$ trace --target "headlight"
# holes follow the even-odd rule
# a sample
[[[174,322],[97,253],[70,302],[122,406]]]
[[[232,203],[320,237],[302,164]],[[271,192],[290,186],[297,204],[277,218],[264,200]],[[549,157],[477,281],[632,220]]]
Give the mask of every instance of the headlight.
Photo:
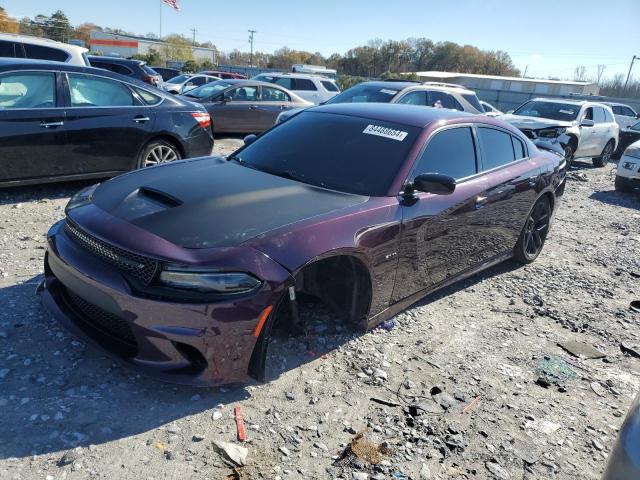
[[[159,281],[163,285],[174,288],[190,290],[205,293],[234,294],[250,292],[258,288],[262,285],[262,281],[247,273],[235,272],[219,272],[206,269],[172,266],[167,266],[160,272]]]
[[[636,166],[636,164],[632,162],[626,162],[622,163],[622,168],[630,170],[634,170]]]
[[[65,208],[65,215],[71,210],[91,203],[93,194],[96,189],[100,184],[95,184],[80,191],[71,197]]]
[[[630,146],[624,151],[624,155],[633,157],[638,158],[640,158],[640,146]]]
[[[557,127],[559,128],[550,128],[539,130],[537,133],[538,137],[545,138],[556,138],[561,135],[566,131],[566,128],[562,127]]]

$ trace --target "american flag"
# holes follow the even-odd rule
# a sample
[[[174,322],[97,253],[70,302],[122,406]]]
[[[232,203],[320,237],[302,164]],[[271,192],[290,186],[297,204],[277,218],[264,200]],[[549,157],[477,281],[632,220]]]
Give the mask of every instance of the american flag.
[[[180,10],[179,0],[163,0],[164,3],[169,6],[175,10],[179,12]]]

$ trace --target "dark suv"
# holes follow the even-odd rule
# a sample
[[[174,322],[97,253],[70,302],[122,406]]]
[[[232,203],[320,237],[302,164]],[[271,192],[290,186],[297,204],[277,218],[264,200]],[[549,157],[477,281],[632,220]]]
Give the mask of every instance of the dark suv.
[[[139,60],[127,59],[115,57],[97,56],[90,56],[88,57],[92,67],[105,69],[116,73],[134,78],[158,87],[163,78],[153,69],[146,65],[146,62]]]

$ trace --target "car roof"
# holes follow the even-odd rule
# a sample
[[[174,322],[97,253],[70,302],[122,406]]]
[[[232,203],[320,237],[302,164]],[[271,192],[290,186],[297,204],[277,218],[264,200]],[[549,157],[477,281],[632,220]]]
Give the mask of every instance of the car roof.
[[[581,99],[571,99],[559,98],[555,99],[551,98],[534,98],[527,101],[538,101],[552,103],[559,103],[575,105],[581,107],[585,105],[596,105],[610,110],[612,108],[607,103],[603,102]]]
[[[278,77],[289,77],[293,76],[303,78],[315,79],[324,80],[329,80],[333,81],[334,80],[324,75],[318,74],[314,74],[291,72],[264,72],[258,75],[264,75]]]
[[[310,108],[308,111],[323,113],[328,113],[368,118],[374,120],[387,121],[422,128],[433,122],[443,120],[447,121],[457,119],[464,119],[473,122],[488,120],[490,118],[463,112],[440,108],[412,105],[381,103],[362,103],[343,103],[329,104]],[[492,120],[485,123],[493,124]]]
[[[625,107],[632,108],[630,105],[622,103],[612,102],[600,102],[604,104],[604,105],[613,106],[620,106]]]
[[[79,51],[80,53],[87,52],[88,49],[80,46],[56,41],[51,39],[38,37],[27,35],[23,35],[12,33],[8,33],[0,32],[0,39],[6,40],[17,41],[23,43],[28,43],[36,45],[42,45]]]

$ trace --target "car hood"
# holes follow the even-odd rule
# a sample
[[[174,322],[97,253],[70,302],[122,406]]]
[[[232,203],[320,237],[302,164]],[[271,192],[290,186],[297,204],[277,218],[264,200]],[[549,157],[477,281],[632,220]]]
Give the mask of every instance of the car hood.
[[[544,118],[532,117],[509,114],[504,115],[500,116],[500,120],[507,122],[520,129],[538,129],[552,127],[571,127],[576,123],[569,121],[563,121]]]
[[[227,161],[220,156],[201,159],[189,160],[141,170],[107,181],[95,190],[92,199],[94,205],[114,216],[131,223],[181,247],[188,248],[204,248],[236,246],[259,235],[284,226],[366,202],[368,197],[332,191],[261,172]]]

